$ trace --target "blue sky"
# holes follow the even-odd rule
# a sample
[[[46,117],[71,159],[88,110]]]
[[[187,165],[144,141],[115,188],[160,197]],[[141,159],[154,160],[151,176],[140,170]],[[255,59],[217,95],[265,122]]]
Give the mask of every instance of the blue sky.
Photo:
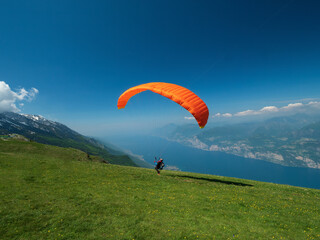
[[[158,95],[146,92],[131,99],[124,110],[118,110],[116,105],[119,95],[128,88],[143,83],[157,81],[175,83],[188,88],[197,94],[207,103],[211,116],[221,112],[234,114],[248,110],[258,111],[267,106],[283,107],[298,102],[318,101],[320,97],[320,1],[314,1],[184,1],[42,1],[0,1],[0,80],[6,83],[14,93],[20,94],[14,103],[23,113],[38,114],[63,123],[82,133],[90,135],[106,135],[120,131],[138,130],[172,122],[183,123],[189,121],[184,118],[191,116],[188,112],[174,103]],[[21,95],[21,89],[25,89],[29,95]]]

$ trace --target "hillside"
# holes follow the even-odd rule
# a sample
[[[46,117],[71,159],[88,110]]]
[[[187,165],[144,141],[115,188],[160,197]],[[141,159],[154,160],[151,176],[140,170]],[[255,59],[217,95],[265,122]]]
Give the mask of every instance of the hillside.
[[[159,176],[155,174],[154,170],[98,163],[90,160],[84,152],[69,148],[63,148],[31,142],[19,141],[0,141],[0,239],[153,239],[320,239],[319,219],[320,211],[319,205],[320,191],[316,190],[224,177],[183,172],[165,171]]]
[[[12,134],[10,133],[20,134],[36,142],[48,144],[56,146],[76,148],[92,155],[100,156],[103,160],[113,164],[132,166],[139,166],[127,155],[110,147],[109,147],[95,139],[84,136],[58,122],[52,121],[36,115],[20,114],[9,112],[0,113],[0,134]]]
[[[219,151],[248,158],[259,159],[287,166],[298,167],[320,168],[320,116],[310,116],[302,114],[292,115],[294,116],[272,118],[264,121],[233,124],[208,128],[201,131],[194,131],[195,128],[188,125],[172,127],[170,133],[166,133],[168,138],[186,145],[210,151]]]

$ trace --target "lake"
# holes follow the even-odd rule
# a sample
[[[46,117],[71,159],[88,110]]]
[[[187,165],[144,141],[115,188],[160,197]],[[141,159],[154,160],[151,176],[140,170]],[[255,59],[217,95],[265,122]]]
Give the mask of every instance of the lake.
[[[126,136],[118,137],[108,137],[106,140],[124,149],[130,150],[134,154],[142,155],[145,160],[152,164],[155,156],[159,157],[161,155],[164,161],[167,166],[176,166],[182,171],[201,173],[240,178],[268,182],[304,187],[320,189],[320,170],[316,169],[305,168],[287,167],[260,160],[250,159],[236,156],[220,152],[210,152],[185,146],[175,142],[168,141],[162,138],[151,136]]]

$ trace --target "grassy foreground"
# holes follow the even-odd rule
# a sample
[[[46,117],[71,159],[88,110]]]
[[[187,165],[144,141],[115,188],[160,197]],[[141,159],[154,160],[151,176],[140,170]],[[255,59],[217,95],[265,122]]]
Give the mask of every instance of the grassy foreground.
[[[183,172],[163,171],[160,177],[154,170],[105,164],[88,160],[87,155],[79,150],[57,147],[35,143],[0,140],[0,239],[149,239],[320,239],[320,190],[315,190],[246,180]]]

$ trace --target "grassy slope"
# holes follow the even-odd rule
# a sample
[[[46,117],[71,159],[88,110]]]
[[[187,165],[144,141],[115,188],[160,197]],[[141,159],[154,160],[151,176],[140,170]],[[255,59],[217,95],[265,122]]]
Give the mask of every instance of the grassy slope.
[[[112,149],[105,149],[95,145],[89,142],[87,138],[80,135],[77,135],[75,139],[52,136],[48,136],[39,134],[36,135],[29,135],[26,137],[32,137],[29,139],[32,139],[37,142],[48,144],[56,146],[67,147],[75,148],[86,152],[92,155],[100,156],[102,158],[110,163],[115,164],[129,166],[139,166],[133,162],[127,155],[116,155],[109,152]]]
[[[307,189],[246,180],[183,172],[163,171],[161,176],[156,175],[154,170],[105,164],[88,161],[86,154],[78,150],[62,148],[35,143],[11,141],[7,142],[0,140],[0,239],[166,239],[320,239],[320,211],[319,206],[320,190]]]

